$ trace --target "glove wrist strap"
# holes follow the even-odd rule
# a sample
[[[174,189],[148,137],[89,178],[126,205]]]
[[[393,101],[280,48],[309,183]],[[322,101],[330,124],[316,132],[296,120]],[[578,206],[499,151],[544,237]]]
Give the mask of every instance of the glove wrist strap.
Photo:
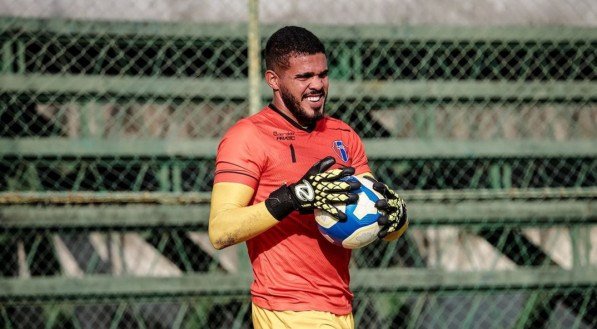
[[[281,187],[273,191],[265,201],[265,205],[271,215],[279,221],[283,219],[296,209],[291,193],[290,188],[286,185],[282,185]]]

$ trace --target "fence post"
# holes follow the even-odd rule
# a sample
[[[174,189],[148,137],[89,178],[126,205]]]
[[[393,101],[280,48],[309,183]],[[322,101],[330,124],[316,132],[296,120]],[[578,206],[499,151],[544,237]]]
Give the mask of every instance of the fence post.
[[[249,0],[248,35],[248,48],[249,70],[249,106],[250,114],[254,114],[258,112],[261,106],[260,101],[260,67],[260,48],[259,25],[259,0]]]

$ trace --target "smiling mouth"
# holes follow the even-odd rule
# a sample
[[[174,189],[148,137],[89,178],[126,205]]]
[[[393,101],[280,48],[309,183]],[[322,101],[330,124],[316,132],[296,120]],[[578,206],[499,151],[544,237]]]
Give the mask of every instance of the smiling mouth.
[[[310,95],[305,97],[308,101],[313,102],[317,102],[321,100],[324,96],[323,94],[319,94],[317,95]]]

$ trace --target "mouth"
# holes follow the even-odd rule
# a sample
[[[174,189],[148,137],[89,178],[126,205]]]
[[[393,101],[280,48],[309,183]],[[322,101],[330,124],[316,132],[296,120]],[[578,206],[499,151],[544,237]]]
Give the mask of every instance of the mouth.
[[[317,107],[321,106],[325,97],[326,96],[322,93],[317,93],[319,94],[313,94],[307,95],[304,97],[312,106]]]
[[[323,95],[319,94],[321,95],[315,95],[307,96],[306,98],[311,102],[317,102],[321,100],[322,97],[323,99]]]

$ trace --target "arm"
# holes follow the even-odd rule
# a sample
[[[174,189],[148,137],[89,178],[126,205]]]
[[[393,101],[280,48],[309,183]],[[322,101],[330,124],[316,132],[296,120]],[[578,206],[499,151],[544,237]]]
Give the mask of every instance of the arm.
[[[357,202],[358,197],[348,191],[359,187],[360,183],[339,181],[340,178],[354,174],[354,168],[348,167],[327,171],[336,161],[331,157],[327,157],[314,164],[298,182],[289,185],[285,184],[271,193],[265,201],[250,206],[248,205],[254,194],[254,189],[244,184],[225,182],[216,183],[213,188],[209,224],[209,235],[212,245],[218,250],[250,239],[267,230],[296,210],[303,211],[310,211],[315,208],[324,209],[340,219],[347,217],[333,204]]]
[[[249,206],[248,205],[253,195],[254,191],[251,187],[238,183],[221,182],[214,185],[212,193],[209,223],[209,235],[212,245],[217,249],[221,249],[247,240],[263,232],[279,222],[272,216],[266,207],[264,202]]]
[[[379,237],[386,241],[392,241],[397,239],[402,236],[408,227],[409,221],[407,215],[406,207],[403,200],[393,191],[384,184],[377,181],[370,172],[366,172],[357,176],[371,180],[374,183],[373,188],[387,199],[376,202],[376,207],[381,210],[384,215],[378,221],[382,228]]]

